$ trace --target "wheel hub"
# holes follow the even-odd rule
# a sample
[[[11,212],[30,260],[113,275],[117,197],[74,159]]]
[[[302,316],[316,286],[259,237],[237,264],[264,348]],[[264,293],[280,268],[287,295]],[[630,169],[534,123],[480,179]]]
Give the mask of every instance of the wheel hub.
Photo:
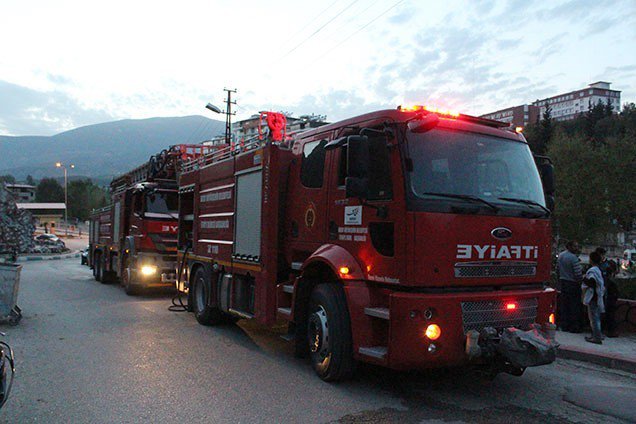
[[[322,358],[326,358],[330,352],[329,345],[329,330],[327,316],[326,312],[322,306],[318,306],[318,309],[310,315],[308,322],[310,350],[312,354],[317,354]]]

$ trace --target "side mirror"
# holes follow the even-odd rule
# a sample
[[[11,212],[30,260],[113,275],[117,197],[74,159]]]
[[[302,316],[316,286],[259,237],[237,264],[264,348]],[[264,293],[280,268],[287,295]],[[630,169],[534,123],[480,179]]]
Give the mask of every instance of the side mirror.
[[[368,178],[350,177],[345,177],[345,187],[346,197],[355,197],[365,200],[368,196]]]
[[[553,195],[550,195],[546,194],[545,196],[546,206],[550,211],[554,211],[555,203],[555,199]]]
[[[347,177],[363,178],[366,179],[369,171],[370,158],[369,155],[369,144],[367,136],[356,136],[347,137]]]
[[[423,133],[427,132],[431,130],[437,126],[439,122],[439,118],[437,114],[429,114],[422,117],[422,118],[410,121],[407,125],[409,130],[414,133]]]
[[[548,162],[545,162],[540,165],[539,169],[543,185],[544,192],[548,195],[552,195],[554,193],[555,189],[554,172],[554,168],[552,164]]]

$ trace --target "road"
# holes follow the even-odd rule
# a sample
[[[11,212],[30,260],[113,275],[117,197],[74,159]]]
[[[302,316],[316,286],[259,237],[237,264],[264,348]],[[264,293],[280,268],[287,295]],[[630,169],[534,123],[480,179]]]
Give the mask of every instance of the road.
[[[169,312],[170,296],[128,297],[118,285],[103,285],[94,281],[88,268],[79,264],[79,259],[30,263],[24,264],[19,299],[25,317],[17,327],[3,327],[16,353],[18,371],[12,397],[0,413],[0,420],[15,423],[43,422],[47,423],[232,422],[300,422],[305,423],[338,422],[350,423],[365,422],[473,422],[492,423],[529,422],[623,422],[613,416],[634,408],[635,376],[574,362],[561,361],[549,366],[528,370],[522,378],[502,375],[488,384],[462,372],[396,373],[369,366],[361,367],[354,381],[330,385],[318,379],[306,362],[293,357],[290,346],[277,333],[246,321],[221,327],[204,327],[197,324],[191,314]],[[595,393],[610,395],[610,408],[594,405]]]

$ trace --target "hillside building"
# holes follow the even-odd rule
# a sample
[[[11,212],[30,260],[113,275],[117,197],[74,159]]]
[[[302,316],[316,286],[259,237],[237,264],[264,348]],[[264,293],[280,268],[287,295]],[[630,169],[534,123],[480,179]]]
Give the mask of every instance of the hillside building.
[[[312,114],[310,115],[302,115],[298,118],[287,116],[287,125],[286,132],[288,133],[305,131],[314,128],[327,124],[325,115],[316,115]],[[258,129],[260,118],[260,114],[254,114],[249,118],[235,122],[232,125],[233,138],[235,141],[246,140],[258,135]],[[261,128],[268,128],[265,123]]]
[[[17,202],[22,203],[26,203],[33,202],[35,199],[36,186],[25,184],[9,184],[5,183],[5,187],[9,190],[15,198]]]
[[[547,107],[551,106],[551,114],[552,118],[558,121],[562,121],[574,119],[579,115],[588,111],[589,108],[599,103],[608,104],[612,106],[614,113],[620,112],[620,91],[610,89],[611,83],[600,81],[588,85],[586,88],[558,95],[533,102],[533,105],[539,107],[540,116],[542,116]]]
[[[589,85],[585,88],[557,95],[543,99],[537,99],[534,103],[507,108],[481,115],[482,117],[507,122],[514,126],[520,126],[524,127],[541,119],[547,107],[551,108],[551,117],[558,121],[571,120],[588,111],[589,107],[600,103],[612,105],[614,113],[618,113],[620,109],[620,91],[610,89],[611,82],[598,81]]]
[[[537,121],[539,117],[539,106],[525,104],[524,105],[516,106],[493,112],[482,116],[482,117],[508,123],[513,127],[524,127],[531,123],[533,123]]]

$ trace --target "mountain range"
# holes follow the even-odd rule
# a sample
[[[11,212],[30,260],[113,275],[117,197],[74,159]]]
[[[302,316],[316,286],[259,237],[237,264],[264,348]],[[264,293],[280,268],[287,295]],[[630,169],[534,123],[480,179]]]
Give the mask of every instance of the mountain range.
[[[84,126],[51,136],[0,136],[0,175],[11,174],[18,180],[24,180],[28,174],[37,179],[44,177],[60,177],[63,171],[55,168],[55,163],[59,161],[67,165],[74,164],[75,168],[68,171],[69,178],[81,176],[90,178],[101,183],[107,183],[115,176],[140,165],[152,155],[171,145],[183,143],[197,143],[222,133],[225,127],[225,122],[209,119],[202,116],[187,116],[183,117],[166,117],[135,120],[129,119]]]

